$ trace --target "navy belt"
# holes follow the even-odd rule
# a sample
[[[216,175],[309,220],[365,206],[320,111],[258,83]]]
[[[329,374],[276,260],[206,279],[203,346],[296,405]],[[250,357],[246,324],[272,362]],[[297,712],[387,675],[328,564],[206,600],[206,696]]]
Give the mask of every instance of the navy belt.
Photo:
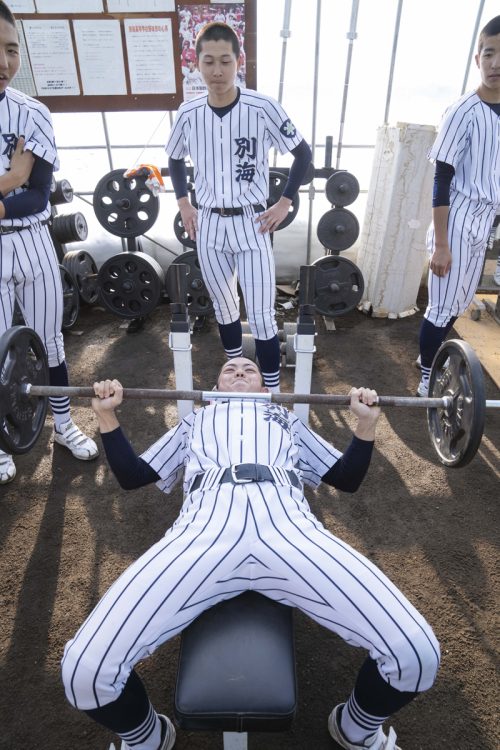
[[[269,481],[275,483],[278,481],[269,466],[258,464],[246,463],[244,464],[237,464],[226,469],[218,480],[217,484],[227,483],[238,484],[242,484],[252,482],[258,482]],[[286,475],[291,485],[297,488],[301,488],[301,483],[295,471],[283,470]],[[189,492],[193,492],[200,487],[205,473],[203,473],[196,476],[190,487]]]
[[[233,207],[219,208],[215,207],[210,209],[212,213],[218,214],[222,217],[228,217],[239,216],[244,215],[245,207],[240,206],[238,207]],[[249,207],[253,208],[256,211],[265,211],[265,207],[260,204],[256,204]]]
[[[35,227],[38,225],[48,225],[52,220],[48,218],[36,224],[31,224],[27,226],[13,226],[7,227],[0,224],[0,235],[4,235],[9,234],[31,228],[31,227]]]

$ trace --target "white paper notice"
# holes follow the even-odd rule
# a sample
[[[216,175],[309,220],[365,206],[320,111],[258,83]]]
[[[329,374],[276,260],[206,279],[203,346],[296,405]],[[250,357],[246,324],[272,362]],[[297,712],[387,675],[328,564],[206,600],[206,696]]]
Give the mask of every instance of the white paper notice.
[[[120,25],[119,20],[75,20],[73,24],[79,62],[80,73],[84,95],[123,95],[127,94]]]
[[[34,79],[31,70],[24,33],[21,21],[17,20],[16,25],[18,30],[20,47],[20,67],[14,79],[14,87],[26,94],[35,97],[37,94]]]
[[[38,13],[77,13],[81,14],[86,13],[102,13],[104,10],[102,0],[37,0],[37,7]]]
[[[152,12],[156,11],[167,12],[175,12],[175,0],[108,0],[108,12]]]
[[[132,94],[155,94],[176,93],[171,19],[159,19],[143,18],[141,19],[124,19],[125,27],[129,70]]]
[[[80,93],[69,25],[69,21],[55,19],[38,21],[24,20],[23,25],[29,56],[37,90],[39,96],[50,96],[79,95]]]
[[[9,0],[8,6],[12,13],[35,13],[35,7],[34,0]]]

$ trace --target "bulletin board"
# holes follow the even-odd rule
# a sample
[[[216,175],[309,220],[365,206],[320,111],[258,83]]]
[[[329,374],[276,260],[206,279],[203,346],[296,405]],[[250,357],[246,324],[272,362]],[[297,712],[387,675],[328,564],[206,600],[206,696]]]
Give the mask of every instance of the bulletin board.
[[[10,0],[9,5],[16,18],[21,46],[21,67],[11,86],[45,103],[53,113],[125,111],[132,110],[176,110],[181,102],[206,90],[194,63],[194,38],[201,27],[212,20],[221,20],[230,24],[238,35],[243,53],[237,83],[243,87],[256,88],[256,0],[197,2],[193,0]]]

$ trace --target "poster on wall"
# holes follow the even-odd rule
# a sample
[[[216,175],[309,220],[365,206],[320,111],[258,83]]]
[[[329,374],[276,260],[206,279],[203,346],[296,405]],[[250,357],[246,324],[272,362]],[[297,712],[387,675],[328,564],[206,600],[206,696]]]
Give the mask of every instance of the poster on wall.
[[[223,21],[232,27],[237,35],[241,46],[241,62],[237,77],[237,84],[244,88],[246,84],[246,58],[244,46],[245,26],[245,3],[233,3],[212,2],[208,4],[179,4],[178,8],[179,28],[179,37],[184,100],[188,100],[206,91],[206,87],[196,65],[195,40],[200,29],[207,23],[215,21]]]
[[[173,48],[172,23],[170,19],[134,18],[136,19],[124,19],[131,90],[131,94],[170,94],[176,92]]]
[[[108,13],[121,12],[127,13],[138,12],[142,13],[147,12],[175,12],[175,0],[107,0]]]
[[[23,20],[23,27],[29,58],[38,96],[56,96],[79,95],[80,91],[72,42],[69,21],[65,20],[54,19],[49,21]]]
[[[83,96],[94,95],[125,95],[127,91],[120,26],[119,20],[96,21],[92,20],[75,20],[73,24],[77,52],[83,91]],[[107,72],[103,77],[103,70]]]
[[[103,0],[85,0],[83,3],[82,0],[36,0],[37,9],[38,13],[43,13],[47,14],[52,13],[56,14],[63,13],[101,13],[104,11]]]

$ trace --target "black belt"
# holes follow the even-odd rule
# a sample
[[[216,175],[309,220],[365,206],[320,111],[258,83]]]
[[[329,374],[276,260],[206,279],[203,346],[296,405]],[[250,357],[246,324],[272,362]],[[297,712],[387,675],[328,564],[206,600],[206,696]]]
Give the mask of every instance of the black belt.
[[[264,465],[247,463],[248,464],[238,464],[228,468],[224,471],[217,484],[227,483],[238,484],[242,484],[252,482],[259,482],[268,481],[276,483],[277,481],[269,466]],[[297,488],[301,487],[300,481],[295,471],[283,470],[286,475],[291,485]],[[189,491],[192,492],[199,488],[204,477],[204,473],[197,475],[191,485]]]
[[[222,217],[228,217],[239,216],[244,215],[245,207],[239,206],[240,207],[212,208],[210,209],[212,213],[218,214]],[[260,204],[254,204],[256,205],[248,206],[257,211],[265,211],[265,207]]]
[[[32,224],[27,226],[13,226],[7,227],[0,225],[0,235],[4,235],[9,234],[31,228],[31,227],[35,227],[38,225],[46,225],[50,223],[51,219],[47,218],[47,219],[41,221],[36,224]]]

